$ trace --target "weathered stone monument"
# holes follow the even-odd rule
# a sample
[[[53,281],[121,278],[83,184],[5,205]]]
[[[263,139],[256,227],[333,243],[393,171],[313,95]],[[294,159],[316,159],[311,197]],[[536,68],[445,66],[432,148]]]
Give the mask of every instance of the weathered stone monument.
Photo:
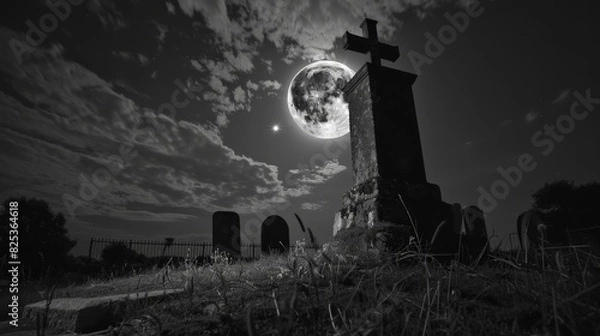
[[[213,214],[213,250],[217,250],[228,253],[230,257],[238,258],[241,254],[240,220],[239,215],[234,212],[218,211]]]
[[[336,215],[334,226],[334,236],[339,230],[356,226],[362,226],[370,228],[383,225],[393,231],[392,238],[402,246],[401,240],[407,242],[410,235],[415,236],[409,213],[422,238],[428,239],[435,229],[434,224],[440,216],[441,195],[440,188],[436,185],[427,183],[412,90],[412,86],[417,76],[406,72],[382,66],[381,59],[394,62],[399,56],[398,48],[379,42],[376,29],[376,20],[366,19],[361,25],[364,37],[355,36],[347,32],[344,36],[345,49],[370,54],[371,62],[364,65],[344,88],[345,97],[349,105],[352,159],[353,165],[354,187],[343,196],[343,207]]]
[[[427,182],[412,88],[417,76],[406,72],[382,66],[381,59],[393,62],[399,58],[398,47],[379,42],[376,27],[377,22],[367,18],[361,25],[364,37],[357,36],[347,32],[344,36],[344,49],[370,54],[371,62],[367,62],[344,87],[345,100],[349,103],[351,143],[354,185],[343,197],[343,207],[336,215],[334,222],[334,237],[342,230],[354,227],[365,228],[387,249],[396,250],[407,245],[411,236],[418,238],[421,245],[431,247],[430,251],[455,257],[464,247],[461,242],[462,238],[468,243],[467,252],[473,254],[477,250],[487,252],[487,238],[483,213],[476,207],[468,207],[469,223],[463,223],[464,211],[459,204],[451,205],[442,201],[440,187]],[[469,227],[461,236],[465,224]]]
[[[289,228],[287,222],[281,216],[273,215],[266,218],[261,227],[261,249],[263,253],[283,253],[289,250],[290,243],[289,240]]]

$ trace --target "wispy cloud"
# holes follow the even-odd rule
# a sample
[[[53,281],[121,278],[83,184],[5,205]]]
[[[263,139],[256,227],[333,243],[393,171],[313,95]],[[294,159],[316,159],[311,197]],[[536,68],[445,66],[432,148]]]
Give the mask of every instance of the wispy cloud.
[[[571,91],[569,90],[571,89],[563,89],[558,95],[552,102],[552,104],[558,104],[563,102],[568,98]]]
[[[155,21],[156,30],[157,28],[157,33],[158,51],[162,51],[162,48],[165,42],[167,34],[169,30],[166,25],[157,23]]]
[[[246,90],[245,90],[240,86],[239,86],[235,88],[233,92],[234,100],[239,103],[243,103],[246,102]]]
[[[208,84],[210,88],[214,90],[215,92],[220,94],[223,95],[227,90],[227,89],[219,78],[215,76],[212,76]]]
[[[106,0],[89,0],[87,3],[87,9],[96,15],[100,21],[105,30],[111,30],[115,32],[128,27],[130,25],[126,20],[121,12],[116,7],[115,2]]]
[[[291,174],[292,180],[297,183],[309,185],[321,184],[326,182],[332,178],[336,175],[346,170],[346,166],[342,165],[336,160],[329,160],[322,166],[317,166],[313,168],[296,169],[292,169],[288,172]]]
[[[168,12],[172,14],[175,14],[175,5],[170,2],[166,1],[168,2],[165,2],[166,6]]]
[[[539,117],[540,113],[536,111],[532,110],[529,110],[525,115],[524,120],[525,118],[525,122],[530,123],[534,121]]]
[[[264,87],[262,88],[269,89],[275,91],[279,90],[282,86],[278,81],[274,80],[263,80],[259,83]]]
[[[263,63],[267,66],[267,72],[268,70],[269,74],[272,74],[273,73],[273,69],[272,62],[271,60],[267,60],[263,59]]]
[[[232,68],[224,63],[220,63],[209,61],[204,64],[208,69],[212,69],[213,73],[207,83],[210,90],[205,92],[202,97],[206,101],[212,102],[212,110],[217,113],[216,124],[220,127],[226,127],[229,122],[229,116],[236,111],[251,111],[251,101],[254,96],[253,91],[260,89],[270,95],[274,94],[283,86],[277,80],[262,80],[257,84],[247,80],[245,88],[239,85],[232,90],[230,84],[238,78],[231,73]],[[192,61],[192,63],[198,70],[204,67],[197,62]]]
[[[133,61],[143,66],[147,65],[149,62],[149,58],[141,53],[137,53],[128,51],[113,51],[112,54],[113,56],[123,60],[129,61]]]
[[[305,210],[314,211],[323,208],[323,204],[319,203],[314,203],[306,202],[302,204],[301,205],[301,209]]]
[[[138,210],[110,209],[108,209],[105,214],[110,217],[120,218],[121,219],[131,221],[156,222],[173,222],[187,220],[192,219],[196,219],[196,216],[182,214],[176,213],[156,213],[148,211]]]
[[[210,74],[219,78],[224,81],[228,82],[232,82],[240,78],[235,74],[236,70],[230,63],[223,61],[217,61],[210,59],[205,58],[200,60],[193,60],[192,62],[198,70],[203,71],[202,64]]]

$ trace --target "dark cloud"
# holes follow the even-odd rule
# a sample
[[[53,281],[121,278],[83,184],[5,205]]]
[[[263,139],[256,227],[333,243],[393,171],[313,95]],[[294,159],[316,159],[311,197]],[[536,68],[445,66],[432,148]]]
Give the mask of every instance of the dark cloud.
[[[286,2],[274,0],[261,1],[239,0],[228,2],[221,0],[209,2],[202,0],[179,0],[178,3],[184,14],[191,16],[198,13],[217,37],[218,41],[228,48],[225,54],[230,55],[237,53],[243,60],[241,69],[249,70],[253,68],[251,61],[257,47],[267,40],[273,43],[278,49],[287,53],[284,58],[293,59],[317,60],[325,58],[333,47],[335,39],[341,37],[346,30],[358,33],[360,29],[357,25],[366,16],[378,20],[380,38],[390,39],[400,25],[397,15],[411,9],[422,13],[448,1],[436,0],[414,0],[406,1],[388,0],[367,2],[356,0],[313,1],[305,0]],[[470,1],[454,1],[457,5],[466,6]]]
[[[131,203],[154,206],[158,213],[161,207],[203,209],[207,211],[234,210],[243,213],[253,212],[285,201],[289,198],[308,195],[317,177],[328,178],[340,170],[337,163],[320,167],[312,174],[301,171],[306,183],[289,188],[283,186],[277,166],[261,162],[236,153],[224,144],[219,131],[212,126],[180,120],[176,121],[151,109],[140,107],[132,100],[114,91],[112,85],[77,63],[65,59],[59,46],[52,49],[41,48],[32,53],[19,67],[10,62],[2,63],[0,70],[12,77],[11,86],[19,95],[19,100],[5,90],[0,91],[0,102],[5,110],[0,126],[9,137],[2,139],[2,147],[11,149],[0,154],[5,173],[0,176],[0,183],[5,193],[20,192],[38,194],[53,194],[58,201],[65,193],[81,200],[81,187],[96,177],[103,181],[95,196],[77,209],[77,214],[106,214],[115,216],[130,220],[139,215],[143,218],[160,215],[125,211],[126,206]],[[246,87],[237,86],[237,94],[222,105],[241,103],[258,87],[248,81]],[[122,145],[128,145],[135,155],[131,158],[122,157]],[[273,89],[278,83],[271,81],[262,84]],[[212,89],[224,94],[230,91],[219,88],[218,84]],[[172,215],[164,214],[159,217],[167,220]],[[98,175],[100,171],[112,173]]]
[[[116,3],[111,0],[89,0],[87,3],[87,9],[96,15],[105,29],[115,31],[115,32],[128,27],[129,25],[127,21],[124,17],[122,13],[117,9]]]
[[[337,1],[317,2],[305,0],[291,2],[271,1],[251,1],[239,0],[228,2],[224,0],[211,1],[197,0],[179,0],[178,4],[184,15],[195,18],[201,17],[207,27],[213,34],[216,54],[212,57],[191,60],[192,67],[207,76],[206,82],[212,90],[204,95],[204,99],[212,102],[212,107],[217,113],[215,121],[219,127],[227,127],[231,114],[237,111],[250,111],[253,96],[250,91],[246,95],[246,103],[242,104],[232,96],[231,91],[239,85],[228,88],[226,83],[235,84],[240,77],[255,71],[258,63],[268,74],[273,71],[272,60],[263,60],[259,62],[256,58],[265,41],[272,42],[283,55],[282,60],[289,64],[296,59],[311,60],[331,58],[335,40],[341,37],[347,29],[358,34],[360,29],[357,24],[367,15],[379,21],[379,34],[384,39],[390,39],[401,22],[394,16],[410,8],[427,9],[435,6],[442,1],[429,0],[400,2],[394,0],[373,2],[353,1]],[[281,84],[273,79],[264,79],[261,83],[269,96],[281,88]]]

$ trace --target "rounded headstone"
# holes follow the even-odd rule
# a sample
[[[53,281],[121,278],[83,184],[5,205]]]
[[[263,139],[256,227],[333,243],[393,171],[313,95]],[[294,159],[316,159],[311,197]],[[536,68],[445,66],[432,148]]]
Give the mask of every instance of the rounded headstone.
[[[289,228],[287,222],[281,217],[277,215],[273,215],[266,218],[261,227],[261,248],[263,253],[273,253],[271,252],[283,253],[289,250]]]

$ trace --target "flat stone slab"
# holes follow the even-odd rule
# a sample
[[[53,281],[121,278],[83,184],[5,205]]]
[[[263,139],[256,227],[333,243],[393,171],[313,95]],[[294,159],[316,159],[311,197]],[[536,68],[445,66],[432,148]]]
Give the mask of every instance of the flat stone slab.
[[[16,331],[3,334],[5,336],[37,336],[37,331],[35,330],[24,330],[22,331]],[[17,328],[14,329],[18,330]]]
[[[127,303],[131,302],[139,303],[143,301],[160,299],[175,295],[182,293],[185,289],[167,289],[139,293],[114,295],[101,297],[83,298],[58,298],[51,300],[48,315],[49,328],[88,333],[105,329],[113,323]],[[36,321],[38,313],[43,315],[46,310],[47,300],[42,301],[25,306],[22,318]]]
[[[110,330],[107,329],[102,331],[90,333],[80,334],[76,334],[70,331],[62,333],[57,334],[53,334],[46,331],[45,335],[50,336],[110,336],[111,334]],[[1,334],[4,336],[38,336],[36,329],[29,330],[17,331]]]

